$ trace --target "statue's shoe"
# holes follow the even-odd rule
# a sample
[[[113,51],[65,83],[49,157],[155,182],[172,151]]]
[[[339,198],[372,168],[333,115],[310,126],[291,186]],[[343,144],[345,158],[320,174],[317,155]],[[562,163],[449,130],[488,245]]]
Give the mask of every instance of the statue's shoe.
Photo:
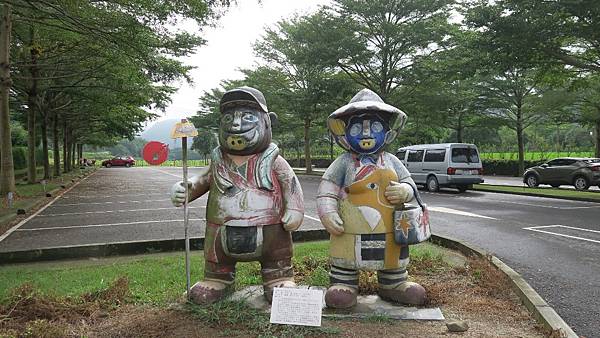
[[[325,301],[327,306],[331,308],[341,309],[345,309],[350,308],[356,305],[357,301],[358,290],[354,288],[342,285],[331,285],[327,290],[325,296]]]
[[[190,298],[193,303],[200,305],[208,305],[220,300],[225,297],[228,293],[229,289],[228,284],[223,283],[210,280],[212,281],[201,281],[196,283],[191,287],[190,292]]]
[[[378,294],[383,299],[388,301],[410,305],[424,305],[427,301],[427,293],[425,289],[420,284],[406,281],[395,288],[391,289],[384,289],[380,287]]]
[[[285,279],[283,280],[279,280],[263,284],[263,286],[264,296],[269,303],[273,302],[272,301],[273,294],[273,290],[275,287],[292,288],[296,287],[296,283],[291,279]]]

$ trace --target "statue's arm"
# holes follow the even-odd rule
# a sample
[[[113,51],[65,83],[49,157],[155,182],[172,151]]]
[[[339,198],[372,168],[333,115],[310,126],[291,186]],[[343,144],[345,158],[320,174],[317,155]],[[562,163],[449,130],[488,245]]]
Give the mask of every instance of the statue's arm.
[[[280,156],[278,156],[273,163],[273,168],[282,191],[282,198],[285,209],[283,213],[282,221],[285,229],[289,231],[295,231],[301,224],[304,217],[304,202],[302,189],[297,177],[289,164]]]
[[[206,193],[210,189],[210,185],[212,178],[211,170],[211,166],[207,166],[202,168],[199,174],[192,177],[189,180],[192,184],[190,191],[190,195],[189,200],[192,201],[200,197]]]

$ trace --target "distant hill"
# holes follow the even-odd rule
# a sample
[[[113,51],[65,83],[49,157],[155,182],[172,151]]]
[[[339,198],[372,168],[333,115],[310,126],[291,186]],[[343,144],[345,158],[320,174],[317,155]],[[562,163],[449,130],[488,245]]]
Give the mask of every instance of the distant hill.
[[[171,149],[180,148],[181,146],[181,141],[172,139],[170,137],[171,130],[176,123],[180,121],[180,119],[169,119],[167,120],[159,121],[154,124],[145,130],[140,134],[140,137],[148,141],[159,141],[168,144]],[[191,148],[192,141],[191,138],[188,142],[188,148]]]

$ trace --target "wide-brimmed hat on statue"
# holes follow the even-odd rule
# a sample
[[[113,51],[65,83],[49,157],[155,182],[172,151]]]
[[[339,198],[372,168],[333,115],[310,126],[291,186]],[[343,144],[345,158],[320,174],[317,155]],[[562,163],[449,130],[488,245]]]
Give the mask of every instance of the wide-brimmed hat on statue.
[[[335,138],[338,144],[347,150],[350,150],[345,134],[346,125],[352,116],[370,113],[376,114],[387,122],[390,129],[386,135],[385,144],[391,143],[396,137],[406,122],[407,116],[404,112],[397,108],[388,104],[384,103],[382,99],[373,91],[365,88],[360,91],[345,105],[339,108],[329,115],[327,122],[328,128]]]

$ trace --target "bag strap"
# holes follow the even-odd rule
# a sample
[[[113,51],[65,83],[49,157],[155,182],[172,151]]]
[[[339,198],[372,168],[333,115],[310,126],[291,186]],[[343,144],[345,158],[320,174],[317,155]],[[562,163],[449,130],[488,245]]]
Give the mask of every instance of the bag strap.
[[[426,207],[422,200],[418,190],[417,189],[415,185],[408,183],[411,187],[413,189],[413,193],[415,198],[417,201],[417,202],[423,211],[424,213],[426,209]]]

